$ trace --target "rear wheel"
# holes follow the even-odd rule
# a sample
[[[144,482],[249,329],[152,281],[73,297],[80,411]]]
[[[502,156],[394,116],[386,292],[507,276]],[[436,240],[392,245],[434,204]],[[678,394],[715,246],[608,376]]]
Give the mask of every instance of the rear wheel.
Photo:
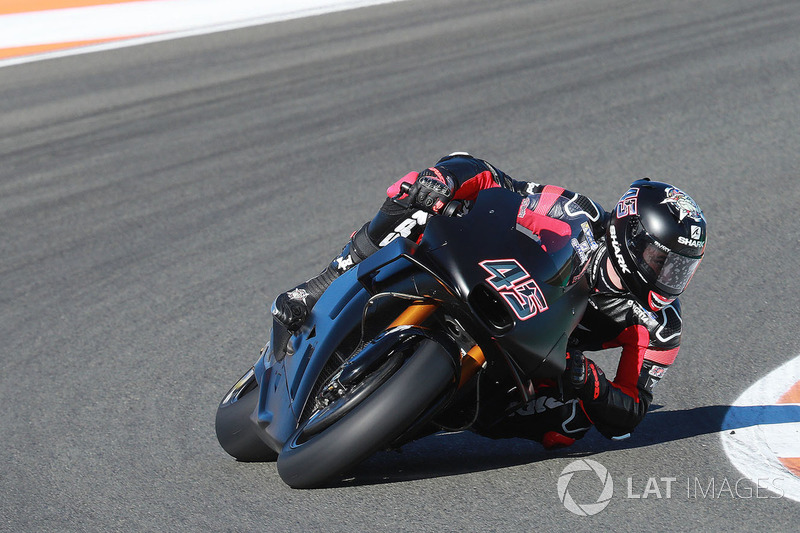
[[[315,410],[300,426],[285,445],[279,456],[277,465],[280,476],[289,485],[295,488],[312,488],[353,467],[376,451],[388,445],[413,424],[453,383],[455,374],[453,359],[441,345],[432,340],[420,337],[419,342],[403,344],[402,348],[388,353],[384,362],[326,405]]]
[[[259,437],[259,428],[251,418],[258,404],[259,388],[252,367],[228,392],[218,407],[215,424],[218,441],[226,452],[238,460],[246,462],[265,461],[274,461],[279,455]]]

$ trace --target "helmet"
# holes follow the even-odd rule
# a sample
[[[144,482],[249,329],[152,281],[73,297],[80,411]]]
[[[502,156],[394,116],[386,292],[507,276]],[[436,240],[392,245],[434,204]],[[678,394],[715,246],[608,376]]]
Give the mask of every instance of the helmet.
[[[701,261],[706,246],[706,222],[701,210],[689,196],[674,186],[645,178],[632,183],[629,189],[620,199],[612,213],[606,241],[606,245],[612,265],[627,289],[647,308],[656,311],[669,304],[684,291]]]

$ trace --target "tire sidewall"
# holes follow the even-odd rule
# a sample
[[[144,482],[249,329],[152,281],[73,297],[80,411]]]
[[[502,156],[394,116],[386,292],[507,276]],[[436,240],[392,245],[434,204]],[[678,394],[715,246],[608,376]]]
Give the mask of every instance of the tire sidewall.
[[[299,429],[285,444],[278,458],[278,472],[287,484],[296,488],[309,488],[320,485],[330,478],[351,468],[376,451],[387,445],[410,427],[429,406],[453,383],[455,374],[453,359],[441,345],[426,338],[404,364],[380,387],[350,412],[330,427],[301,444],[296,443]]]
[[[219,443],[228,454],[240,461],[245,462],[276,461],[278,454],[263,441],[259,435],[260,428],[250,419],[258,405],[260,387],[256,386],[232,401],[222,402],[218,407],[215,420],[215,429]]]

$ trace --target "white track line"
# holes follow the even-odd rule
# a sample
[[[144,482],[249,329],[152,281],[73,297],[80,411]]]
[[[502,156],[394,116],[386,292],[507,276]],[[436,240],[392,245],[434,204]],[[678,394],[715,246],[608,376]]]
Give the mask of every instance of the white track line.
[[[780,398],[800,380],[800,355],[770,373],[746,390],[734,403],[726,414],[722,427],[721,438],[725,452],[732,463],[742,474],[758,485],[784,497],[800,502],[800,479],[791,473],[778,458],[800,458],[800,403],[777,403]]]

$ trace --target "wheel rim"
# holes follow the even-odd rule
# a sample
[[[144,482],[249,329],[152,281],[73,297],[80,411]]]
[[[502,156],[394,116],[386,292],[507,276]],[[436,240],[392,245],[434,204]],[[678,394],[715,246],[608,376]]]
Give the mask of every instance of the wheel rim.
[[[356,407],[387,380],[401,365],[404,358],[402,353],[395,353],[390,356],[387,361],[357,384],[348,390],[344,395],[318,410],[314,411],[298,433],[294,443],[299,445],[325,430]]]

